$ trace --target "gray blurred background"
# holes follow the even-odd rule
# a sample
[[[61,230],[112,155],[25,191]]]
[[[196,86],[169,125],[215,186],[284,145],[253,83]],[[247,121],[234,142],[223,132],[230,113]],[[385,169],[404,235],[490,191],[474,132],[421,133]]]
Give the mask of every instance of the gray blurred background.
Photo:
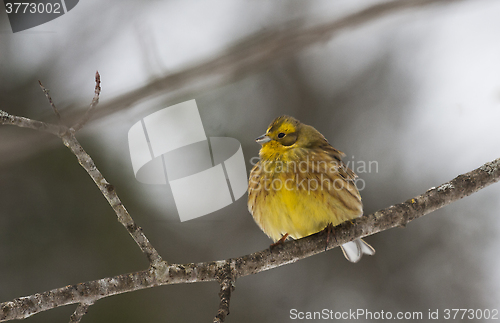
[[[352,165],[374,161],[379,168],[357,172],[367,185],[361,192],[366,214],[406,200],[500,156],[500,1],[475,0],[401,10],[341,31],[299,51],[242,72],[204,77],[178,91],[165,90],[166,94],[117,107],[110,113],[99,112],[77,137],[110,183],[114,184],[123,203],[165,260],[172,263],[210,261],[245,255],[268,247],[271,241],[261,232],[246,209],[246,195],[228,207],[201,218],[180,223],[169,186],[143,185],[134,179],[127,143],[127,130],[142,117],[167,106],[196,98],[207,136],[229,136],[241,141],[248,169],[260,146],[253,139],[262,134],[275,116],[290,114],[321,131],[334,147],[345,152]],[[100,107],[155,80],[224,54],[235,45],[267,33],[285,33],[292,28],[303,29],[333,21],[378,3],[374,1],[327,0],[323,1],[100,1],[82,1],[66,15],[35,28],[13,34],[5,13],[0,12],[0,110],[49,122],[57,122],[37,82],[41,80],[50,91],[63,116],[69,123],[83,113],[93,96],[95,70],[100,70],[102,90]],[[409,224],[406,229],[393,229],[365,239],[377,249],[375,257],[365,257],[357,264],[348,263],[337,249],[279,268],[237,280],[227,322],[289,322],[291,309],[306,311],[334,310],[407,311],[426,313],[449,308],[500,309],[499,239],[500,189],[499,183]],[[0,302],[76,283],[144,269],[149,265],[85,171],[57,138],[26,129],[0,125]],[[219,286],[215,282],[160,287],[106,298],[93,305],[81,322],[210,322],[217,311]],[[66,322],[76,306],[66,306],[29,317],[26,322]]]

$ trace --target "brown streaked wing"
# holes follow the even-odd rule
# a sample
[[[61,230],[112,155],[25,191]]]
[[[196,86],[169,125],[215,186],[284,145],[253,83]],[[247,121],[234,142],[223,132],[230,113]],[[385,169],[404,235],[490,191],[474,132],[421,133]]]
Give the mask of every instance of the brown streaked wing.
[[[324,151],[317,151],[319,152],[314,152],[315,160],[325,161],[327,163],[319,163],[316,165],[311,166],[311,168],[320,166],[319,173],[326,175],[330,182],[336,184],[335,180],[340,180],[342,184],[342,190],[347,194],[343,194],[339,192],[336,194],[340,198],[343,196],[351,201],[342,201],[347,207],[352,209],[354,205],[361,202],[361,197],[354,183],[354,181],[357,176],[353,171],[346,167],[344,163],[336,157],[332,157],[331,154]],[[336,188],[336,185],[331,186]],[[326,164],[328,167],[324,168]]]

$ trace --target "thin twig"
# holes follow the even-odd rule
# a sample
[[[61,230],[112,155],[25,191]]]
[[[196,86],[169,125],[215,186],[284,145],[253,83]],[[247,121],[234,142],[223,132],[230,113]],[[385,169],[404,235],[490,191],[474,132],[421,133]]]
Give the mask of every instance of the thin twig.
[[[0,322],[16,319],[22,319],[37,313],[57,307],[77,303],[90,303],[109,296],[162,285],[214,281],[218,281],[221,274],[230,263],[235,279],[286,265],[325,251],[326,233],[323,231],[298,240],[287,241],[270,252],[269,248],[255,253],[228,260],[185,264],[167,264],[163,262],[147,270],[64,287],[14,300],[0,304]],[[334,228],[335,240],[329,242],[328,249],[334,248],[352,240],[370,235],[396,227],[402,227],[414,220],[449,204],[472,194],[500,180],[500,157],[470,172],[458,176],[454,179],[404,202],[361,217],[351,222],[344,223]]]
[[[84,116],[80,119],[80,121],[71,128],[76,132],[78,131],[87,123],[91,116],[93,111],[97,105],[99,101],[99,98],[101,90],[100,83],[101,83],[100,79],[100,75],[98,71],[96,71],[95,77],[95,81],[96,85],[95,86],[94,96],[92,101]]]
[[[62,121],[61,115],[60,115],[58,110],[55,105],[49,93],[49,90],[45,88],[40,80],[38,81],[41,88],[47,98],[49,102],[49,103],[53,109],[54,112],[57,117],[58,121],[58,124],[61,125],[63,124]]]
[[[69,323],[79,323],[84,315],[87,314],[88,308],[93,304],[84,303],[80,303],[77,307],[74,312],[70,317]]]

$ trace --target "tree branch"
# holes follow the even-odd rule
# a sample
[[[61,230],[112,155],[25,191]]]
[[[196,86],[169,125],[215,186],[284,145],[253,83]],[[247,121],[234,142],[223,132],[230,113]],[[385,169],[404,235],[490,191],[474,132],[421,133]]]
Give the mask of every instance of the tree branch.
[[[22,319],[37,313],[57,307],[77,303],[91,303],[105,297],[141,289],[172,284],[217,281],[229,266],[235,279],[286,265],[325,251],[326,235],[324,231],[301,239],[286,242],[272,250],[267,249],[251,254],[221,261],[167,265],[164,261],[146,270],[64,287],[16,299],[0,304],[0,322],[16,319]],[[327,249],[331,249],[350,241],[396,227],[404,227],[408,223],[431,212],[474,193],[500,180],[500,157],[472,171],[458,176],[454,179],[404,202],[342,224],[334,228],[335,241],[330,241]],[[219,310],[227,305],[222,305],[223,298],[229,300],[231,288],[227,279],[225,285],[221,287],[221,305]]]

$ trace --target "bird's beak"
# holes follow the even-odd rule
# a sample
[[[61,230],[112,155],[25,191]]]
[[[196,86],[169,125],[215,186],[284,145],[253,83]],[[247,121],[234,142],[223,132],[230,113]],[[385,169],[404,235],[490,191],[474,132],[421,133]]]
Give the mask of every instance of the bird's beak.
[[[271,141],[271,138],[264,134],[265,135],[259,136],[261,137],[256,138],[256,142],[260,144],[263,144],[268,142]]]

